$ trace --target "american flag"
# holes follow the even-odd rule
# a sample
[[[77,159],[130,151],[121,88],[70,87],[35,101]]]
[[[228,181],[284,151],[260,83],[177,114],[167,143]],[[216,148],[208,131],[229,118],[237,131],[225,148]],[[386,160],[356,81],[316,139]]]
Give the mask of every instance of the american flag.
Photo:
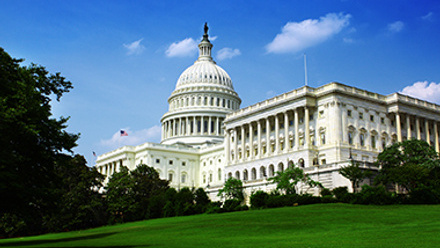
[[[120,136],[128,136],[128,133],[124,130],[120,130]]]
[[[96,158],[96,154],[93,150],[93,156],[95,156]]]

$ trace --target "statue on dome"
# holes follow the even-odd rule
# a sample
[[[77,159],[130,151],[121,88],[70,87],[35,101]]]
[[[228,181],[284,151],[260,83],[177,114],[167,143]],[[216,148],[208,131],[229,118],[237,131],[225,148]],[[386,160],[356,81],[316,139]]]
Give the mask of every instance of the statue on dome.
[[[208,33],[208,29],[209,29],[206,21],[204,27],[204,32],[206,36]]]

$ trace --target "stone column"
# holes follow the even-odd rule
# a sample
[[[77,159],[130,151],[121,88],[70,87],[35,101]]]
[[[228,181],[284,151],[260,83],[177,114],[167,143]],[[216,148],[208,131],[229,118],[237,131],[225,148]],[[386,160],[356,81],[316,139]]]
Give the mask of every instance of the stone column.
[[[304,146],[308,148],[310,144],[310,135],[309,118],[309,110],[306,105],[304,108],[304,113],[305,132],[304,136],[305,140],[304,144],[306,145]]]
[[[258,149],[258,158],[261,158],[262,147],[261,144],[261,134],[262,130],[261,125],[261,121],[259,120],[257,120],[257,131],[258,139],[257,137]]]
[[[238,159],[238,135],[237,128],[238,127],[234,128],[234,162],[236,163]]]
[[[395,115],[396,129],[398,142],[401,142],[402,140],[401,126],[400,115],[397,111]]]
[[[275,114],[275,154],[278,154],[280,150],[279,148],[280,144],[279,135],[279,118],[277,114]]]
[[[299,121],[298,114],[298,110],[297,107],[294,111],[294,125],[295,135],[294,139],[295,141],[294,140],[296,150],[300,149],[299,148]]]
[[[251,161],[254,157],[254,153],[253,138],[253,129],[252,122],[250,122],[249,125],[249,139],[250,155],[250,156]]]
[[[334,114],[335,122],[335,133],[334,140],[334,144],[341,144],[343,134],[342,125],[342,120],[341,103],[339,102],[335,102]],[[315,136],[318,136],[319,136],[319,133],[315,133]],[[316,143],[317,138],[318,137],[315,137],[315,141]]]
[[[209,116],[208,121],[208,135],[211,135],[211,127],[212,129],[211,120],[212,122],[211,116]]]
[[[226,130],[225,137],[225,157],[226,163],[224,164],[229,165],[230,161],[230,134],[229,130]]]
[[[217,117],[216,118],[216,127],[215,128],[217,137],[220,133],[219,131],[220,127],[219,128],[220,124],[219,119],[221,118]]]
[[[201,123],[200,126],[201,124],[200,134],[203,135],[204,133],[204,117],[203,116],[199,117],[201,118]]]
[[[242,147],[242,159],[243,161],[246,160],[246,147],[245,143],[246,139],[245,132],[245,127],[243,124],[241,127],[241,139],[242,145],[241,143]]]
[[[285,112],[284,113],[284,144],[284,151],[287,151],[289,148],[289,119],[287,111]]]
[[[412,135],[411,130],[410,120],[410,116],[408,115],[406,115],[406,119],[407,131],[407,139],[410,140]]]
[[[270,148],[271,144],[270,139],[270,132],[271,132],[270,128],[270,124],[269,117],[267,117],[266,120],[266,154],[269,155],[270,153]]]
[[[435,144],[435,149],[437,153],[440,152],[439,147],[439,137],[438,128],[438,124],[435,120],[434,123],[434,128]]]
[[[188,115],[186,118],[186,135],[190,135],[190,123]]]
[[[417,139],[420,140],[421,140],[420,125],[420,121],[419,117],[416,117],[416,129]]]
[[[425,127],[426,141],[429,145],[431,144],[430,139],[429,123],[429,120],[427,119],[425,119]]]

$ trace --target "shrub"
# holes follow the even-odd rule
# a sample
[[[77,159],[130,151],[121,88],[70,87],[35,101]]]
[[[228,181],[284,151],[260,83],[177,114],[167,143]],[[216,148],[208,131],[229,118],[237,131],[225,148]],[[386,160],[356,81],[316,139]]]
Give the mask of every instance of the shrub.
[[[408,203],[413,204],[436,204],[440,203],[440,195],[435,192],[432,188],[424,186],[419,186],[410,192],[409,195]]]
[[[336,187],[338,188],[334,188],[332,191],[333,194],[337,200],[337,201],[341,202],[348,203],[351,201],[351,196],[348,192],[348,191],[347,187]]]
[[[228,199],[230,200],[226,200],[223,205],[223,210],[226,212],[238,211],[236,210],[241,204],[241,200],[233,199]]]
[[[338,201],[331,195],[324,195],[326,196],[322,196],[321,201],[323,203],[334,203]]]
[[[269,196],[266,192],[259,190],[251,195],[250,200],[251,206],[253,209],[257,209],[266,208],[269,197]]]
[[[365,204],[384,205],[393,204],[394,202],[391,193],[387,192],[384,186],[372,187],[367,185],[363,185],[362,188],[361,192],[354,194],[354,196],[352,200],[352,203],[359,204]]]
[[[330,189],[326,188],[322,188],[320,192],[320,193],[322,197],[327,196],[332,196],[332,193]]]

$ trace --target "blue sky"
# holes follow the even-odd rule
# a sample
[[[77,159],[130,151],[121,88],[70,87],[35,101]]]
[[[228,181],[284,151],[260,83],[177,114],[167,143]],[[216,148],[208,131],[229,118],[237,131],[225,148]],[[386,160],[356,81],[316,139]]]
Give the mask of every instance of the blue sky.
[[[50,72],[59,72],[73,83],[74,89],[53,106],[54,116],[70,116],[68,131],[82,134],[75,152],[85,155],[90,165],[94,164],[93,150],[99,155],[125,144],[136,145],[143,142],[160,142],[160,118],[168,109],[167,99],[174,89],[178,76],[197,59],[197,45],[203,33],[203,24],[208,21],[214,58],[230,75],[244,107],[302,86],[304,82],[303,54],[307,53],[308,85],[316,87],[335,81],[382,94],[402,92],[440,104],[440,2],[419,0],[371,1],[313,1],[162,1],[15,1],[1,1],[0,16],[0,45],[13,57],[26,59],[25,64],[32,62],[45,66]],[[130,135],[122,138],[118,133],[122,128]]]

